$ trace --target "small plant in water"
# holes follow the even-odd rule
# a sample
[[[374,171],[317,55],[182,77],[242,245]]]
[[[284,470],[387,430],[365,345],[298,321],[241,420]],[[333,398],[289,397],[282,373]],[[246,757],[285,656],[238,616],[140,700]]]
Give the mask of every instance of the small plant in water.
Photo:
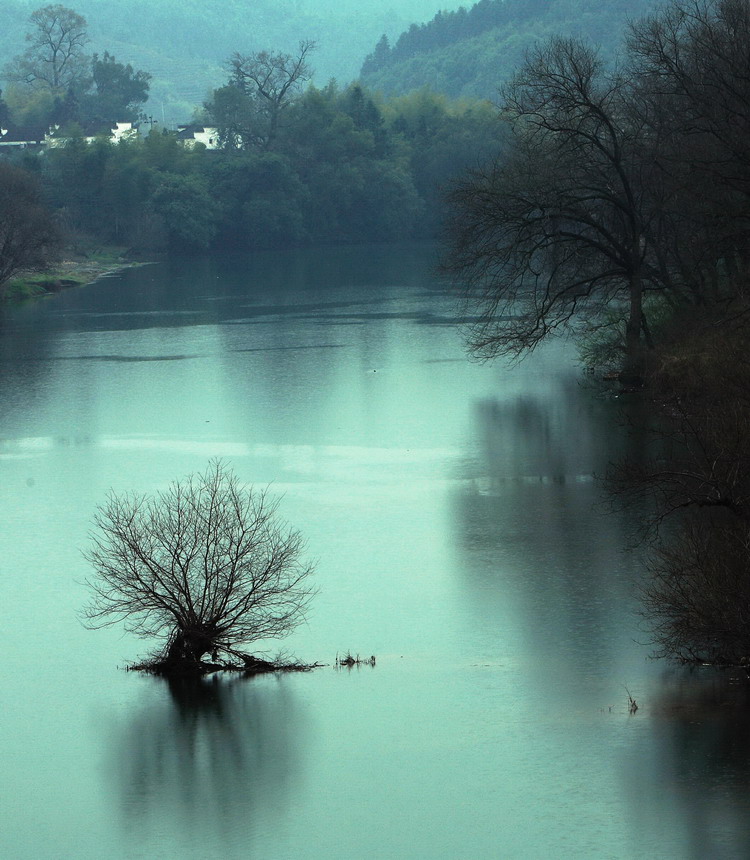
[[[351,668],[354,666],[365,665],[376,666],[376,657],[373,655],[362,659],[358,653],[355,658],[350,651],[347,651],[346,655],[342,657],[337,653],[336,658],[335,665],[337,668],[344,667]]]

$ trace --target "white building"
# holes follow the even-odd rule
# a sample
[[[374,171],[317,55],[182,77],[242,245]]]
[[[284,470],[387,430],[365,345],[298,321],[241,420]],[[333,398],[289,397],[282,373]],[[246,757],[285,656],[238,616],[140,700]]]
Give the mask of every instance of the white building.
[[[218,129],[214,127],[209,127],[197,125],[187,125],[185,126],[178,126],[177,133],[178,140],[187,148],[193,148],[197,144],[203,144],[208,150],[215,150],[219,148]]]

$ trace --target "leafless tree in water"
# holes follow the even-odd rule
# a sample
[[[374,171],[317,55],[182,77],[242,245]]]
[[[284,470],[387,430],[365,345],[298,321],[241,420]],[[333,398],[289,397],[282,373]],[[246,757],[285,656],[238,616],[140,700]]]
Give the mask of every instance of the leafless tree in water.
[[[255,659],[237,649],[245,643],[286,636],[301,621],[314,590],[307,582],[313,568],[303,560],[304,541],[298,531],[289,528],[278,516],[278,503],[264,491],[241,485],[235,475],[219,461],[212,462],[205,472],[173,483],[166,491],[149,496],[111,494],[95,515],[90,547],[83,553],[97,574],[88,581],[94,595],[84,612],[88,626],[99,627],[123,621],[128,629],[142,637],[163,637],[168,641],[153,665],[166,670],[200,664],[204,654],[247,661]]]

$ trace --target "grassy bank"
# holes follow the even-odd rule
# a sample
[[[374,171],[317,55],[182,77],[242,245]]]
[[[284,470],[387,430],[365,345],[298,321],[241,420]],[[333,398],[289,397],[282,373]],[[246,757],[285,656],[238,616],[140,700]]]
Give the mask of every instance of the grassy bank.
[[[123,269],[143,264],[128,258],[128,249],[114,246],[96,246],[98,247],[67,249],[66,258],[43,272],[26,273],[9,281],[2,295],[2,302],[17,302],[56,294],[62,290],[90,283],[100,277],[114,273]]]

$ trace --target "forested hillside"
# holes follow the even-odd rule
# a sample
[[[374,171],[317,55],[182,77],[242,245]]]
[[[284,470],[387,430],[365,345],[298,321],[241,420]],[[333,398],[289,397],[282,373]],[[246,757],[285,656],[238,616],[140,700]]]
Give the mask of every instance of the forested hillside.
[[[656,0],[633,0],[626,4],[618,0],[481,0],[473,7],[439,12],[427,24],[413,24],[393,43],[385,33],[362,65],[361,81],[369,87],[387,94],[400,94],[425,86],[454,97],[494,98],[499,84],[510,76],[534,44],[553,35],[573,35],[585,37],[600,45],[606,56],[614,56],[626,20],[639,17],[657,5]]]
[[[152,75],[150,112],[161,121],[182,121],[224,77],[223,63],[231,53],[264,49],[293,50],[302,38],[318,42],[315,58],[315,81],[322,86],[333,76],[343,83],[356,77],[362,60],[383,31],[393,38],[413,21],[428,20],[440,6],[457,7],[458,0],[446,3],[437,0],[374,0],[366,5],[349,0],[255,0],[250,4],[237,0],[208,3],[201,0],[130,0],[114,3],[109,0],[82,0],[70,5],[88,21],[92,52],[106,50],[137,68],[148,70]],[[0,68],[23,50],[29,15],[42,4],[37,0],[3,0],[3,24],[0,30]]]

